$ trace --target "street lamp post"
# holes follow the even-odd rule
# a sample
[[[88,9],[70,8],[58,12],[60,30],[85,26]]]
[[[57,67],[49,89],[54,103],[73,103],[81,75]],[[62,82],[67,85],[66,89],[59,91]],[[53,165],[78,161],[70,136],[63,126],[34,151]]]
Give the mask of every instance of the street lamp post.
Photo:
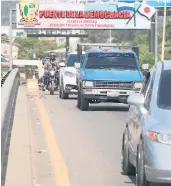
[[[14,9],[10,9],[9,12],[9,25],[10,25],[9,29],[10,43],[10,66],[9,67],[11,71],[13,67],[13,55],[12,57],[13,53],[12,48],[13,44],[12,37],[12,27],[13,23],[12,16],[13,11],[17,11]]]

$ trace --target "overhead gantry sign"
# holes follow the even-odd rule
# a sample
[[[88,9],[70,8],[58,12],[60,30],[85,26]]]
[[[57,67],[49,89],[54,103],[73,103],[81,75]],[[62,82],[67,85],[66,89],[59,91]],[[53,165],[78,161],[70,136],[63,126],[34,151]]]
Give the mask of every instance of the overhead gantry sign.
[[[27,28],[50,29],[56,28],[59,29],[151,29],[151,18],[155,12],[155,8],[145,3],[141,4],[142,3],[127,3],[105,4],[64,4],[60,3],[52,4],[40,4],[35,0],[27,0],[19,2],[21,3],[17,5],[17,28]]]

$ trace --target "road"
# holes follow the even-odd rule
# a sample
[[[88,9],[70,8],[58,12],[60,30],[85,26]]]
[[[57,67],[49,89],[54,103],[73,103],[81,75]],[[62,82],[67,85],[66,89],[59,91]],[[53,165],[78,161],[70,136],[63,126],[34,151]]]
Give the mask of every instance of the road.
[[[50,96],[48,92],[44,92],[42,101],[45,108],[47,112],[48,118],[56,138],[56,143],[59,148],[68,171],[70,186],[97,186],[132,186],[135,179],[134,177],[130,178],[121,174],[120,158],[121,146],[121,140],[128,112],[128,107],[125,105],[103,104],[91,105],[90,110],[83,112],[76,108],[76,99],[73,97],[68,100],[63,100],[59,99],[58,95]]]

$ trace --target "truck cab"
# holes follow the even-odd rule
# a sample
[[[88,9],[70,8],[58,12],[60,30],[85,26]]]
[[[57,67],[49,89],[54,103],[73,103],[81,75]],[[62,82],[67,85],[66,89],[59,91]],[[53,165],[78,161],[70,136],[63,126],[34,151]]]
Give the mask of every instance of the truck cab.
[[[133,50],[122,50],[113,48],[107,51],[100,49],[91,49],[86,52],[84,56],[81,60],[80,65],[76,64],[75,65],[77,69],[77,82],[78,90],[77,107],[81,110],[88,110],[90,103],[111,102],[116,103],[123,103],[127,104],[127,99],[129,95],[135,93],[139,93],[142,87],[144,79],[143,75],[141,71],[137,55]]]

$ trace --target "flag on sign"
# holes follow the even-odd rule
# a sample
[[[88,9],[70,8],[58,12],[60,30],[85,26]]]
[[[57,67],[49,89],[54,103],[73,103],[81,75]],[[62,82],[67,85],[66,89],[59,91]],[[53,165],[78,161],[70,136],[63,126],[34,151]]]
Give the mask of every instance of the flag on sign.
[[[151,19],[155,12],[155,8],[150,6],[146,4],[142,4],[138,10],[138,13],[143,16],[147,18],[149,21]]]
[[[118,3],[118,11],[129,11],[127,10],[131,11],[135,11],[135,7],[133,3]]]
[[[118,3],[122,3],[120,2],[124,3],[122,2],[127,3],[135,3],[135,0],[118,0]]]

